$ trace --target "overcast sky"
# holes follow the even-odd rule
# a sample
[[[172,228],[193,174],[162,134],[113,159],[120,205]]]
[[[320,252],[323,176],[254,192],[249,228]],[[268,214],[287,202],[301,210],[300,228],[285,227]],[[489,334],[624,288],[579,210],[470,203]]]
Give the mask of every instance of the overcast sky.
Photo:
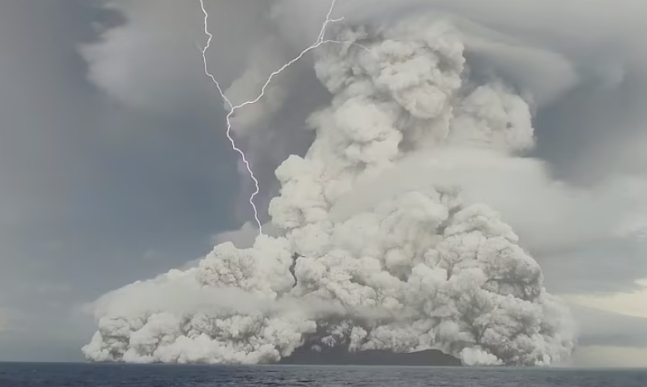
[[[197,45],[205,43],[197,0],[180,2],[144,0],[119,1],[124,7],[113,10],[100,7],[101,1],[69,0],[3,0],[0,4],[0,282],[0,360],[81,361],[81,349],[95,329],[91,317],[83,312],[83,306],[110,290],[177,268],[209,252],[216,234],[239,228],[251,216],[241,193],[249,191],[249,181],[240,180],[237,158],[225,139],[222,103],[205,84]],[[646,7],[634,1],[594,0],[588,9],[575,0],[563,9],[578,16],[570,20],[578,37],[551,45],[570,54],[583,81],[539,109],[535,122],[538,145],[533,155],[549,164],[552,175],[574,185],[593,186],[614,177],[630,175],[642,182],[647,171],[646,149],[647,51],[642,38],[647,31],[630,16]],[[584,321],[580,365],[601,365],[647,358],[647,292],[639,280],[647,278],[647,247],[638,237],[615,240],[598,240],[578,249],[547,252],[538,258],[546,274],[547,287],[578,305],[575,313]],[[274,36],[287,38],[285,43],[268,42],[261,16],[269,7],[260,0],[223,0],[207,2],[214,15],[215,44],[209,57],[221,79],[231,82],[239,73],[247,55],[256,50],[263,65],[272,69],[304,43],[288,25]],[[264,187],[260,205],[265,206],[274,186],[271,172],[287,153],[303,151],[309,135],[287,136],[278,129],[274,137],[255,136],[246,144],[252,152]],[[325,95],[306,63],[293,69],[293,74],[277,81],[293,82],[289,114],[281,114],[266,125],[281,128],[297,127]],[[569,21],[543,19],[540,11],[536,19],[563,28]],[[533,39],[550,41],[556,37],[538,32]],[[613,9],[615,16],[601,19],[597,15]],[[512,31],[522,28],[494,20]],[[457,1],[458,9],[470,1]],[[504,7],[507,1],[491,1]]]
[[[222,140],[220,109],[213,109],[213,116],[201,115],[187,109],[168,114],[139,111],[115,102],[87,81],[87,65],[77,52],[79,43],[96,39],[95,23],[117,23],[120,18],[89,6],[87,1],[6,0],[0,3],[0,118],[0,351],[0,360],[81,360],[80,346],[90,338],[93,329],[91,319],[81,315],[77,308],[109,290],[181,265],[208,252],[212,234],[239,226],[230,209],[238,190],[235,157]],[[189,73],[200,69],[188,67]]]

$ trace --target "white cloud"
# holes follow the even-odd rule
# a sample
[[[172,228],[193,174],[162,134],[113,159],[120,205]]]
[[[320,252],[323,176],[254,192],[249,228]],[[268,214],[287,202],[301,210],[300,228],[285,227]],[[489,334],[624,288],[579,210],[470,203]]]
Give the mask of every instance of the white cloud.
[[[226,242],[230,242],[239,248],[247,248],[252,246],[255,239],[259,232],[258,228],[251,222],[245,222],[239,230],[227,231],[214,235],[211,240],[215,246],[216,245]]]
[[[640,188],[630,180],[610,181],[593,188],[581,188],[551,179],[545,164],[540,160],[528,158],[509,158],[481,150],[434,150],[411,156],[377,177],[372,176],[339,201],[332,210],[333,216],[341,218],[371,207],[381,200],[413,189],[426,190],[438,184],[463,187],[467,201],[487,203],[501,213],[504,219],[512,225],[521,238],[521,244],[539,255],[580,248],[600,239],[611,239],[630,234],[635,230],[636,226],[626,223],[634,219],[636,205],[641,203],[647,190],[638,190],[632,195],[624,194],[628,188]],[[430,179],[419,179],[427,175]]]

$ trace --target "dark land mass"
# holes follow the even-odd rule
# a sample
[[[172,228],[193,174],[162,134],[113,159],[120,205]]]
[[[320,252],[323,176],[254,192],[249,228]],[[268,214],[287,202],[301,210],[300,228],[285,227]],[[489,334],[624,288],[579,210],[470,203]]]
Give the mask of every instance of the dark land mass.
[[[307,348],[301,347],[290,356],[282,359],[278,364],[319,365],[380,365],[385,366],[389,365],[396,366],[461,366],[461,362],[457,359],[440,351],[434,350],[428,350],[411,353],[394,353],[389,351],[377,350],[373,350],[358,352],[349,352],[344,348],[334,348],[321,351],[317,351]]]

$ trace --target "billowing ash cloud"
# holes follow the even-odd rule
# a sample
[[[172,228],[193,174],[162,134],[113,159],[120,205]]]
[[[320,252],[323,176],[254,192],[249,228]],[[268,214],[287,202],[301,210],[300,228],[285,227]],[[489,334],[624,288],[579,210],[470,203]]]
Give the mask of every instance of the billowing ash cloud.
[[[515,163],[520,154],[533,147],[532,108],[528,100],[500,78],[471,77],[463,36],[451,23],[431,17],[407,17],[385,28],[348,27],[337,32],[337,38],[350,43],[329,45],[315,53],[316,76],[333,96],[330,105],[313,113],[307,121],[317,136],[304,157],[291,156],[275,171],[282,189],[269,208],[274,236],[259,236],[251,248],[241,249],[223,242],[194,267],[184,271],[174,270],[154,280],[135,283],[102,297],[97,304],[98,330],[83,352],[92,361],[239,363],[276,362],[303,345],[318,349],[340,345],[351,351],[377,349],[406,352],[435,348],[460,358],[465,365],[545,365],[565,360],[573,350],[575,333],[569,311],[544,289],[542,272],[536,261],[519,246],[519,238],[492,207],[469,199],[460,185],[434,180],[433,174],[418,176],[431,184],[424,190],[397,191],[359,209],[346,208],[344,216],[332,216],[332,208],[360,184],[394,170],[405,157],[418,153],[478,150]]]

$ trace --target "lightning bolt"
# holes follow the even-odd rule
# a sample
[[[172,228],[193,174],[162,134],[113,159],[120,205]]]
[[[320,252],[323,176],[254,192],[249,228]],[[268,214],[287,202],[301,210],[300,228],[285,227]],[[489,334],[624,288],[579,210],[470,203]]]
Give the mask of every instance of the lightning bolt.
[[[228,139],[234,151],[240,155],[241,159],[245,166],[250,177],[253,181],[255,186],[255,190],[251,195],[249,199],[249,204],[253,207],[254,217],[260,234],[263,234],[262,226],[254,200],[260,190],[259,183],[253,172],[249,162],[244,152],[237,146],[232,134],[232,128],[231,119],[236,112],[246,106],[254,104],[261,100],[264,96],[267,88],[273,79],[293,64],[301,59],[309,52],[327,43],[334,43],[338,44],[349,43],[360,47],[370,52],[368,48],[353,42],[344,42],[335,40],[325,39],[326,30],[330,24],[342,21],[344,18],[333,19],[331,16],[336,5],[337,0],[332,0],[331,4],[317,39],[312,45],[303,50],[300,54],[277,70],[270,74],[265,83],[262,87],[260,93],[255,99],[244,102],[238,105],[234,105],[226,96],[221,86],[209,69],[206,53],[210,47],[213,36],[209,31],[209,27],[208,23],[209,15],[204,4],[204,0],[199,0],[204,17],[204,32],[208,37],[206,45],[201,49],[204,67],[204,72],[212,81],[215,85],[220,95],[224,100],[229,111],[226,117],[227,128],[226,133]]]

